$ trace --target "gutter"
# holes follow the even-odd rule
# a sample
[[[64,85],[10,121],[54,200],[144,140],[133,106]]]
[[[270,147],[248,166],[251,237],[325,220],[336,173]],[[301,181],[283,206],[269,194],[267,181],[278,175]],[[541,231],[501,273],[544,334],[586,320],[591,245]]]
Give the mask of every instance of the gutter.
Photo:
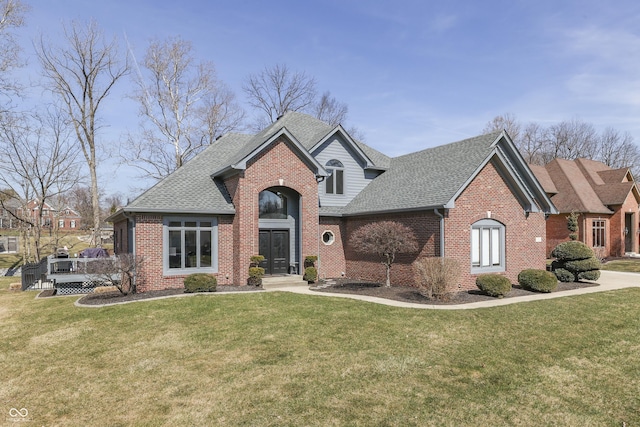
[[[440,218],[440,254],[441,258],[445,258],[445,249],[444,242],[445,244],[444,233],[444,218],[443,213],[442,215],[436,207],[433,212]]]

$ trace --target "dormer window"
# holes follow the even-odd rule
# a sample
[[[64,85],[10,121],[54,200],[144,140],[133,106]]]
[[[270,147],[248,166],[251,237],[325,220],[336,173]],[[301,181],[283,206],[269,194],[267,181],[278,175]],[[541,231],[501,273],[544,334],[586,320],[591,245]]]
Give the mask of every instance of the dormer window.
[[[332,159],[326,163],[326,169],[329,174],[325,181],[326,183],[326,194],[337,194],[341,195],[344,194],[344,167],[342,163],[336,159]]]

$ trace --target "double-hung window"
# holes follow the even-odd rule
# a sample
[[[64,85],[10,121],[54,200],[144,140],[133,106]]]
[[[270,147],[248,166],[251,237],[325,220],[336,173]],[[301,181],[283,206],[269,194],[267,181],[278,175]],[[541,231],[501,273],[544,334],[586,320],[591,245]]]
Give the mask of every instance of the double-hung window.
[[[335,159],[331,159],[326,164],[326,169],[329,175],[325,180],[326,184],[325,190],[326,194],[335,194],[340,195],[344,194],[344,167],[342,163]]]
[[[505,226],[497,221],[486,219],[474,223],[471,228],[471,273],[497,272],[505,270]]]
[[[163,265],[165,274],[189,274],[195,272],[217,272],[217,218],[189,218],[171,217],[164,220],[164,231],[163,246],[164,260]]]

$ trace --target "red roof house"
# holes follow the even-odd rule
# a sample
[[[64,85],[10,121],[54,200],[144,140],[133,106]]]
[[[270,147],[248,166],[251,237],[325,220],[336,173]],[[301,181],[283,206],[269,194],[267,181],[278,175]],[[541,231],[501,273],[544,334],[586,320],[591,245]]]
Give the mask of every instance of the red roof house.
[[[630,170],[626,168],[613,169],[601,162],[582,158],[576,160],[556,159],[544,166],[529,165],[557,209],[559,213],[551,215],[547,221],[547,251],[549,255],[557,244],[569,240],[569,232],[567,228],[567,218],[573,211],[579,215],[579,240],[593,248],[600,257],[615,257],[638,253],[638,231],[640,194]]]

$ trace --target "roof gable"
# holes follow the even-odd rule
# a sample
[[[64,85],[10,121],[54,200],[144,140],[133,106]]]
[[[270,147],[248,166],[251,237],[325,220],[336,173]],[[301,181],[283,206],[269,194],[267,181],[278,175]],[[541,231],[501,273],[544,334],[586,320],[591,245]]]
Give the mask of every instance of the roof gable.
[[[376,166],[375,162],[367,155],[360,144],[356,143],[341,125],[339,125],[334,128],[308,150],[313,154],[338,133],[339,133],[343,140],[356,155],[362,163],[364,169],[370,169],[383,170],[388,167],[382,166]]]
[[[506,133],[502,131],[488,134],[420,151],[392,159],[390,168],[366,187],[344,210],[344,214],[350,215],[443,207],[454,208],[455,200],[489,161],[495,158],[521,201],[525,201],[528,209],[535,212],[539,203],[542,210],[554,213],[555,209],[539,183],[518,152]]]
[[[607,184],[612,184],[624,182],[629,182],[633,181],[633,178],[629,169],[630,168],[620,168],[618,169],[614,169],[608,170],[598,171],[598,175],[602,178],[603,182]]]
[[[284,136],[289,143],[291,147],[304,162],[308,164],[317,176],[327,176],[327,172],[285,126],[271,135],[265,140],[257,145],[253,145],[255,138],[234,157],[231,164],[223,168],[212,173],[212,178],[227,176],[246,169],[248,163],[269,147],[272,143]],[[247,147],[251,148],[249,151]]]

